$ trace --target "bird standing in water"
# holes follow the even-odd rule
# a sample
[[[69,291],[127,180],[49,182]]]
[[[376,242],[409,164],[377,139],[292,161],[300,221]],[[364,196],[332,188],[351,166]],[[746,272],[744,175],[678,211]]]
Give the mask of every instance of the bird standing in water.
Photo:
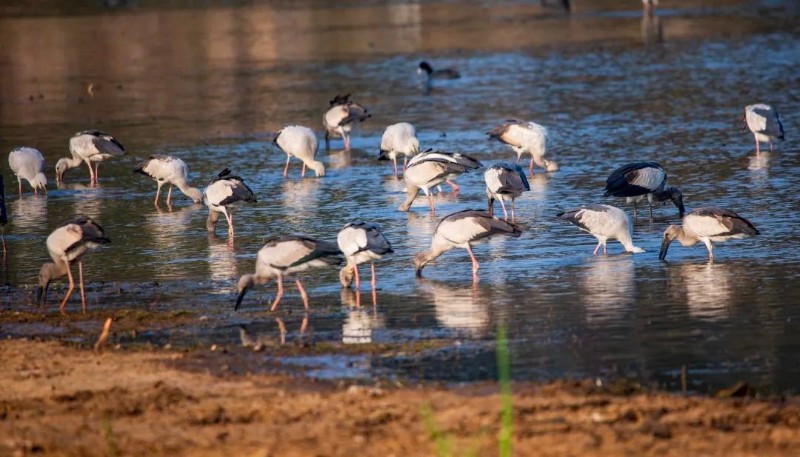
[[[498,163],[488,168],[484,174],[484,178],[486,185],[486,194],[488,198],[488,210],[490,215],[494,216],[494,200],[500,200],[503,211],[505,220],[508,220],[508,215],[504,201],[511,200],[511,219],[513,223],[515,219],[515,199],[519,197],[525,191],[530,191],[530,187],[524,172],[518,164]]]
[[[419,153],[419,141],[416,136],[416,131],[413,125],[406,123],[397,123],[387,127],[382,137],[380,148],[380,153],[379,160],[392,160],[394,165],[394,173],[396,178],[398,175],[397,158],[400,154],[404,156],[403,171],[405,172],[409,158],[413,157]]]
[[[188,176],[188,167],[182,159],[167,155],[152,155],[146,160],[139,164],[133,171],[149,177],[155,180],[157,184],[157,191],[154,202],[157,207],[161,188],[165,184],[169,184],[169,189],[166,204],[171,206],[171,196],[173,185],[179,188],[184,194],[192,199],[194,203],[200,203],[203,199],[203,194],[199,189],[189,186],[187,182]]]
[[[125,150],[122,144],[115,138],[109,134],[98,130],[88,130],[76,133],[69,141],[69,145],[72,158],[62,158],[56,164],[56,178],[57,182],[63,182],[63,175],[66,170],[80,166],[82,163],[86,163],[89,168],[90,174],[90,184],[94,186],[99,178],[99,163],[113,157],[119,157],[125,154]],[[94,169],[91,163],[95,163]]]
[[[670,243],[676,239],[684,246],[692,246],[699,241],[704,243],[709,253],[709,262],[714,260],[712,242],[722,242],[732,239],[740,239],[754,236],[760,233],[751,222],[732,211],[716,207],[702,207],[688,213],[682,218],[682,226],[670,225],[665,231],[659,255],[659,260],[665,260]]]
[[[349,100],[350,94],[343,95],[345,96],[337,95],[330,103],[330,107],[323,116],[323,125],[325,129],[325,133],[326,149],[330,149],[330,137],[333,135],[341,136],[344,140],[345,150],[350,150],[350,132],[360,123],[371,117],[367,109],[357,103]]]
[[[232,239],[234,235],[233,220],[233,215],[235,208],[245,203],[257,203],[256,197],[250,188],[246,185],[241,177],[232,175],[230,170],[226,168],[208,185],[203,194],[203,202],[209,209],[209,213],[206,224],[207,229],[209,233],[214,233],[216,224],[220,214],[224,215],[228,224],[228,230],[229,238]]]
[[[597,204],[590,204],[577,209],[557,214],[558,218],[569,222],[588,232],[597,238],[598,243],[593,253],[595,256],[602,245],[603,254],[607,254],[606,242],[610,238],[615,238],[622,244],[626,252],[643,254],[644,250],[633,245],[630,224],[628,217],[621,209],[609,205]]]
[[[517,163],[519,163],[523,154],[527,153],[531,155],[529,167],[529,174],[533,175],[533,168],[534,164],[549,172],[557,171],[559,168],[556,162],[542,158],[547,153],[548,133],[546,128],[533,122],[528,122],[516,120],[510,120],[505,123],[498,126],[488,132],[489,138],[498,140],[512,148],[517,154]]]
[[[287,155],[286,165],[284,169],[283,176],[287,178],[289,165],[291,157],[295,157],[302,161],[302,168],[301,177],[304,177],[307,166],[316,172],[317,177],[325,176],[325,168],[323,164],[315,159],[318,147],[317,137],[310,128],[302,126],[291,125],[285,127],[277,133],[273,142]]]
[[[28,147],[20,147],[12,150],[9,155],[9,165],[12,171],[16,174],[19,186],[19,194],[22,195],[22,179],[27,180],[37,194],[39,189],[46,193],[47,178],[44,174],[44,158],[41,153],[36,149]]]
[[[638,162],[625,165],[617,169],[607,178],[604,196],[625,197],[627,203],[634,203],[633,217],[636,218],[636,204],[647,199],[650,212],[650,220],[653,221],[652,206],[653,201],[660,202],[671,200],[679,210],[679,214],[682,218],[685,211],[682,194],[676,187],[666,187],[667,175],[663,167],[653,162]]]
[[[348,262],[340,271],[340,282],[343,287],[349,287],[354,277],[356,291],[360,290],[360,280],[358,272],[358,264],[370,262],[372,278],[371,282],[373,295],[376,289],[376,282],[374,260],[380,259],[384,255],[393,252],[391,245],[382,232],[378,224],[360,221],[355,221],[347,224],[337,235],[337,244]]]
[[[44,264],[41,268],[39,276],[38,300],[41,306],[45,304],[49,285],[52,280],[68,275],[69,287],[59,307],[61,313],[65,314],[65,306],[74,289],[74,281],[71,269],[71,264],[78,262],[79,281],[83,313],[86,313],[86,303],[82,264],[82,257],[87,253],[100,245],[111,243],[102,227],[86,215],[80,215],[71,221],[64,224],[52,232],[46,240],[46,245],[53,262]]]
[[[746,106],[744,116],[747,127],[753,134],[755,138],[757,156],[760,156],[760,142],[768,142],[771,152],[773,149],[773,142],[777,140],[783,141],[785,137],[783,127],[778,112],[770,106],[765,104],[755,104]]]

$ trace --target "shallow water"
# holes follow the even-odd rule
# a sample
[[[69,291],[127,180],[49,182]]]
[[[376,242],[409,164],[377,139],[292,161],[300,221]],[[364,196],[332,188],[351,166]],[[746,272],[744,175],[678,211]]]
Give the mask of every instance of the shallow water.
[[[193,324],[115,336],[119,342],[148,341],[160,344],[238,344],[239,326],[278,339],[275,315],[284,317],[289,339],[298,338],[303,306],[292,284],[276,315],[267,312],[275,284],[253,289],[239,314],[232,311],[237,278],[252,271],[256,252],[268,236],[295,232],[331,240],[346,222],[355,217],[380,223],[397,252],[377,263],[380,290],[375,308],[370,295],[340,291],[335,270],[312,272],[303,278],[312,301],[309,325],[314,340],[359,344],[441,339],[454,343],[424,356],[351,363],[347,357],[329,359],[321,377],[330,377],[342,362],[341,376],[375,375],[465,381],[494,377],[493,337],[498,323],[509,326],[515,377],[525,379],[626,376],[679,389],[681,365],[688,368],[690,388],[702,392],[743,379],[771,392],[796,392],[800,374],[798,206],[800,167],[794,136],[800,93],[800,44],[792,1],[677,3],[659,15],[663,43],[654,43],[651,27],[628,2],[580,2],[571,17],[559,10],[515,3],[462,2],[394,3],[350,2],[336,8],[313,2],[215,8],[159,8],[142,1],[121,9],[62,16],[29,11],[0,20],[0,152],[25,144],[43,151],[50,171],[58,158],[67,155],[68,136],[81,129],[100,128],[113,133],[128,149],[126,158],[100,166],[100,186],[89,189],[86,167],[69,171],[64,186],[51,185],[47,198],[26,192],[20,199],[3,160],[11,220],[6,230],[10,251],[4,267],[4,312],[37,309],[27,303],[41,264],[49,259],[43,243],[48,233],[75,213],[89,214],[103,225],[114,243],[89,255],[85,263],[91,310],[146,309],[158,314],[188,309],[203,317]],[[492,239],[475,248],[481,264],[479,284],[471,284],[469,256],[459,249],[443,256],[416,280],[409,258],[427,245],[436,222],[420,197],[409,214],[395,211],[405,196],[388,163],[375,160],[384,126],[404,120],[416,124],[422,146],[469,153],[487,164],[511,160],[514,154],[482,133],[506,118],[533,119],[551,129],[550,153],[562,170],[530,177],[532,189],[516,203],[522,237]],[[719,245],[712,265],[703,247],[671,247],[667,263],[656,259],[663,230],[678,219],[674,207],[656,208],[656,221],[638,220],[633,241],[648,252],[632,257],[612,241],[608,256],[592,256],[595,239],[553,216],[583,203],[624,203],[601,197],[606,176],[618,166],[634,160],[657,160],[669,171],[670,183],[682,189],[688,209],[711,204],[733,209],[757,224],[762,236]],[[129,171],[153,152],[178,155],[189,163],[192,183],[200,187],[226,166],[245,178],[260,202],[236,213],[236,240],[231,248],[221,221],[216,238],[205,234],[206,209],[180,196],[172,209],[153,207],[154,183]],[[271,144],[269,133],[291,122],[321,130],[320,119],[330,97],[348,91],[374,114],[353,137],[350,153],[336,140],[320,155],[328,168],[327,177],[299,179],[299,165],[293,162],[288,180],[280,175],[286,157]],[[760,100],[782,111],[788,140],[756,161],[751,134],[742,131],[738,118],[744,105]],[[485,205],[481,171],[460,177],[461,193],[437,195],[438,216]],[[438,84],[425,96],[413,71],[421,57],[460,68],[463,78]],[[0,335],[62,335],[64,328],[22,323],[2,326]],[[95,331],[97,322],[72,322],[64,325]]]

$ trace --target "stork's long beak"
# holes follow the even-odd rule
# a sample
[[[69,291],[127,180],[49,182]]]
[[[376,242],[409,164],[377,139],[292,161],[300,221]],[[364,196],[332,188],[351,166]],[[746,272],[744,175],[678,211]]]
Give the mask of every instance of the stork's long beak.
[[[659,255],[659,260],[665,260],[669,246],[671,242],[671,240],[666,236],[664,236],[661,247]]]
[[[422,269],[420,268],[416,268],[416,276],[417,278],[421,278],[422,276]]]
[[[45,304],[46,299],[47,291],[49,284],[48,284],[43,287],[39,285],[36,289],[36,299],[37,303],[41,306],[44,306]]]
[[[238,311],[239,308],[247,291],[247,288],[243,288],[239,293],[236,302],[234,310]]]

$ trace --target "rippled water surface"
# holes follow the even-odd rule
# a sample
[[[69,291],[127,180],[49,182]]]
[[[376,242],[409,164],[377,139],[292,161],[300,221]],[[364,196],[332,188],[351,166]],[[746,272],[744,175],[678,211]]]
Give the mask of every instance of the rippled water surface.
[[[517,2],[348,2],[338,5],[311,1],[213,8],[158,7],[144,1],[127,7],[62,16],[12,10],[0,23],[0,152],[21,145],[38,147],[46,157],[51,183],[47,197],[18,193],[3,158],[11,222],[5,229],[10,252],[4,262],[2,312],[37,310],[29,301],[40,265],[49,259],[43,242],[50,231],[75,214],[84,213],[101,222],[114,243],[85,258],[89,305],[92,310],[140,309],[159,314],[185,310],[204,316],[195,323],[117,336],[118,341],[145,340],[160,344],[238,343],[240,325],[277,340],[281,316],[289,339],[307,337],[357,344],[440,339],[454,343],[420,358],[358,361],[330,358],[322,376],[402,375],[416,378],[467,381],[494,376],[493,338],[498,323],[509,327],[515,376],[524,379],[627,376],[677,389],[682,365],[688,368],[690,388],[702,392],[743,379],[769,392],[796,392],[800,376],[800,257],[798,227],[800,164],[796,140],[800,125],[800,46],[794,2],[674,2],[655,19],[642,19],[635,2],[577,2],[574,13]],[[522,237],[492,239],[475,247],[481,266],[479,283],[472,285],[469,256],[461,249],[445,254],[416,279],[410,261],[412,254],[427,247],[437,220],[420,198],[408,214],[395,211],[404,198],[403,183],[392,176],[389,164],[375,160],[384,126],[404,120],[416,124],[422,146],[469,153],[488,165],[515,156],[501,144],[488,141],[484,132],[508,117],[535,120],[551,129],[550,154],[562,165],[559,172],[530,176],[531,190],[516,203]],[[735,210],[756,224],[763,235],[718,246],[716,263],[708,264],[705,248],[672,246],[668,263],[656,259],[663,230],[678,219],[674,207],[656,208],[656,221],[638,220],[633,241],[648,252],[633,257],[612,241],[608,256],[592,256],[595,239],[553,216],[584,203],[623,203],[602,197],[605,177],[620,164],[640,160],[658,160],[683,192],[688,209],[712,204]],[[239,313],[233,311],[236,279],[254,268],[255,254],[268,236],[296,233],[330,240],[353,217],[379,222],[396,252],[378,263],[379,290],[375,307],[370,294],[340,290],[335,269],[305,274],[312,309],[302,336],[302,302],[291,283],[277,313],[268,313],[275,283],[252,290]],[[236,239],[231,247],[222,221],[216,238],[205,233],[206,208],[180,195],[172,209],[152,206],[155,184],[130,170],[152,153],[170,153],[188,161],[193,185],[202,186],[226,166],[245,178],[260,202],[236,213]],[[307,125],[321,133],[320,121],[328,100],[338,93],[350,93],[374,114],[354,136],[349,153],[337,139],[319,156],[329,169],[327,177],[299,179],[299,165],[293,162],[288,180],[280,175],[286,156],[272,145],[270,134],[289,122]],[[65,185],[56,188],[52,168],[75,131],[90,128],[109,130],[127,147],[128,156],[100,166],[100,186],[90,189],[86,167],[68,172]],[[756,160],[752,136],[741,129],[741,108],[757,101],[773,104],[783,115],[787,140]],[[462,192],[437,194],[437,216],[485,205],[482,171],[459,177]],[[462,70],[462,79],[437,84],[426,97],[413,70],[421,58]],[[21,323],[0,327],[0,335],[57,335],[65,329]]]

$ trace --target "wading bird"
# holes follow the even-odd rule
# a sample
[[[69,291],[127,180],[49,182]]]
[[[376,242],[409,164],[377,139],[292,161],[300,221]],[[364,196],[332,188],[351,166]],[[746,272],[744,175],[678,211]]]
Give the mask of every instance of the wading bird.
[[[434,70],[430,64],[426,61],[422,61],[418,66],[417,71],[418,74],[425,74],[429,80],[432,79],[457,79],[461,77],[460,73],[455,69],[451,68],[447,68]]]
[[[44,174],[44,158],[41,153],[36,149],[28,147],[20,147],[12,150],[9,155],[9,166],[16,176],[19,184],[19,194],[22,195],[22,179],[27,180],[36,194],[40,188],[46,194],[47,177]]]
[[[149,177],[155,180],[157,184],[157,191],[153,205],[158,205],[161,187],[165,184],[169,184],[168,196],[166,201],[167,205],[171,205],[171,194],[173,185],[179,188],[184,194],[192,199],[194,203],[200,203],[203,199],[203,194],[198,188],[190,187],[187,182],[188,174],[188,168],[185,162],[179,158],[167,155],[152,155],[146,160],[139,164],[133,171]]]
[[[688,213],[682,218],[682,226],[671,225],[666,229],[660,251],[659,259],[664,260],[671,242],[676,239],[684,246],[692,246],[699,241],[704,243],[708,250],[710,262],[714,259],[712,242],[721,242],[733,239],[739,239],[758,235],[759,232],[751,222],[732,211],[716,207],[702,207]]]
[[[405,172],[409,157],[413,157],[419,153],[419,141],[416,136],[416,132],[414,126],[408,123],[397,123],[387,127],[382,137],[380,148],[380,153],[379,160],[392,160],[394,167],[394,173],[396,178],[398,175],[397,156],[404,155],[403,171]]]
[[[90,182],[93,184],[97,182],[99,175],[99,163],[113,157],[118,157],[125,154],[125,150],[122,144],[109,134],[95,130],[88,130],[76,133],[69,141],[69,145],[72,158],[63,158],[58,161],[56,165],[56,178],[57,182],[63,182],[63,175],[66,170],[80,166],[84,161],[89,168],[90,174]],[[92,168],[92,162],[96,164]]]
[[[380,259],[383,255],[393,253],[391,245],[382,232],[378,224],[360,221],[355,221],[347,224],[337,235],[337,245],[346,258],[347,263],[340,271],[339,277],[342,287],[349,287],[355,277],[355,289],[360,291],[360,281],[358,271],[358,265],[369,261],[371,269],[371,280],[372,290],[376,291],[376,282],[374,260]]]
[[[664,169],[659,164],[652,162],[638,162],[625,165],[617,169],[607,178],[604,196],[625,197],[627,203],[633,203],[634,207],[633,217],[636,218],[636,204],[646,199],[650,210],[650,220],[653,221],[652,206],[653,201],[660,202],[671,200],[679,210],[679,214],[682,218],[685,211],[682,194],[676,187],[665,187],[667,180],[667,175]]]
[[[633,245],[630,224],[628,217],[621,209],[606,204],[590,204],[580,208],[557,214],[558,218],[569,222],[588,232],[597,238],[598,242],[593,254],[597,255],[599,248],[603,247],[603,254],[607,254],[606,241],[612,238],[617,239],[623,246],[626,252],[635,253],[641,253],[645,250]]]
[[[435,203],[431,192],[432,188],[438,185],[472,169],[482,166],[480,162],[468,156],[458,153],[447,153],[426,151],[412,158],[404,174],[404,179],[406,184],[407,198],[399,208],[400,211],[408,211],[420,189],[428,196],[430,211],[435,212]],[[454,191],[459,188],[454,184]]]
[[[69,282],[69,287],[59,307],[61,313],[65,314],[65,306],[74,289],[74,281],[70,266],[77,261],[79,274],[79,281],[83,313],[86,313],[86,303],[82,264],[82,258],[86,253],[102,244],[109,244],[110,240],[106,236],[102,227],[86,215],[78,215],[75,219],[62,225],[51,233],[46,240],[46,245],[53,262],[44,264],[41,268],[39,276],[38,300],[41,306],[45,304],[48,288],[51,281],[67,275]]]
[[[283,174],[284,177],[287,177],[290,159],[294,156],[303,162],[301,176],[304,177],[307,166],[316,172],[317,177],[325,176],[325,168],[322,162],[315,160],[318,146],[318,141],[313,131],[308,127],[293,125],[285,127],[277,133],[274,142],[281,150],[287,154],[287,159]]]
[[[486,194],[488,198],[488,210],[490,215],[494,216],[494,200],[500,200],[503,211],[505,220],[508,220],[508,214],[505,206],[504,201],[511,200],[511,219],[513,223],[515,219],[515,199],[519,197],[525,191],[530,191],[530,187],[524,172],[518,164],[499,163],[487,168],[484,174],[484,178],[486,185]]]
[[[764,104],[755,104],[746,106],[744,116],[746,123],[748,129],[754,134],[756,146],[757,156],[760,156],[760,142],[768,142],[771,152],[773,149],[773,141],[779,140],[784,141],[784,130],[778,114],[771,106]]]
[[[543,158],[547,151],[548,133],[546,128],[533,122],[528,122],[516,120],[509,120],[503,124],[496,127],[487,133],[490,139],[496,139],[510,146],[517,154],[517,163],[519,163],[524,153],[530,154],[531,158],[529,166],[529,173],[533,175],[533,167],[534,163],[548,172],[557,171],[559,168],[555,161],[548,160]]]
[[[4,256],[6,255],[7,251],[4,235],[4,231],[8,221],[7,213],[7,209],[5,201],[4,181],[3,177],[0,173],[0,240],[2,243],[2,247]]]
[[[255,274],[244,274],[240,279],[237,286],[238,294],[235,310],[239,308],[248,289],[256,285],[263,284],[274,277],[278,285],[278,290],[274,301],[271,306],[271,312],[276,309],[284,293],[283,284],[283,277],[312,268],[334,266],[342,263],[342,254],[335,243],[320,241],[308,237],[291,235],[271,238],[266,243],[258,252],[256,261]],[[298,276],[296,283],[307,311],[309,307],[307,294]]]
[[[478,281],[477,272],[480,266],[472,250],[471,244],[482,239],[496,235],[506,235],[519,238],[521,231],[514,225],[492,216],[487,212],[476,210],[465,210],[443,217],[434,231],[430,249],[416,254],[413,261],[417,276],[420,277],[424,266],[448,251],[457,247],[467,250],[472,260],[473,281]]]
[[[350,141],[349,134],[356,125],[364,121],[371,116],[367,109],[355,102],[349,101],[350,93],[343,96],[337,95],[330,103],[330,107],[323,117],[323,125],[325,129],[325,133],[326,149],[330,149],[330,137],[333,135],[340,136],[344,139],[345,150],[350,150]]]
[[[234,236],[233,219],[233,215],[235,208],[245,203],[257,203],[256,197],[250,188],[246,185],[241,177],[231,175],[231,171],[226,167],[207,187],[203,193],[203,202],[209,209],[209,214],[206,222],[206,226],[209,233],[214,233],[216,224],[220,214],[224,215],[228,224],[228,231],[230,239]]]

